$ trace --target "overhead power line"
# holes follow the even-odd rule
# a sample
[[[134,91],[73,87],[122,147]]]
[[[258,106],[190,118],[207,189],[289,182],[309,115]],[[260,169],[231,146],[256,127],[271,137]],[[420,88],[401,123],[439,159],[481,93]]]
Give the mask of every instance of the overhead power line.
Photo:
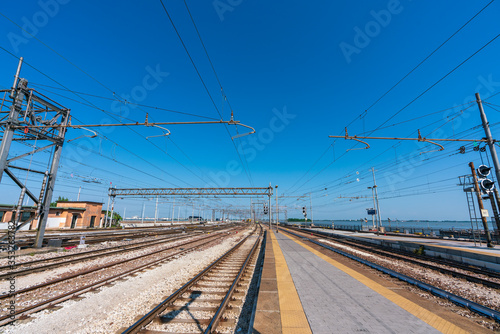
[[[217,120],[216,118],[180,111],[165,108],[161,107],[148,105],[132,102],[127,100],[123,100],[122,104],[135,106],[147,108],[157,110],[180,114],[184,115],[213,120]],[[40,87],[45,87],[53,89],[62,90],[81,95],[84,95],[101,99],[109,100],[114,101],[118,100],[115,98],[111,98],[83,92],[70,90],[42,84],[30,82],[30,84],[42,89],[44,89]],[[45,89],[47,91],[53,93],[52,91]],[[66,96],[60,95],[64,97]]]
[[[174,23],[167,9],[162,0],[159,0],[172,26],[184,49],[203,86],[220,118],[223,119],[222,115],[213,98],[191,55],[188,50],[186,45]],[[253,185],[253,181],[251,177],[250,172],[248,168],[248,162],[246,165],[244,162],[234,140],[231,135],[226,125],[225,128],[232,142],[241,164],[251,184]],[[202,44],[206,54],[210,62],[215,74],[216,74],[213,64],[210,59],[207,51],[202,40],[198,30],[190,13],[188,8],[189,14],[198,34],[198,36]],[[217,75],[216,75],[218,82],[222,90],[222,85],[221,85]],[[245,162],[247,158],[244,156]],[[187,9],[187,3],[186,6]]]
[[[496,0],[492,0],[476,13],[457,30],[427,56],[407,73],[397,82],[369,106],[364,112],[347,124],[344,128],[348,127],[357,120],[365,116],[367,112],[410,75],[433,55],[464,28],[489,6]],[[379,129],[398,114],[405,109],[432,88],[480,51],[496,39],[500,35],[497,35],[491,40],[468,58],[443,77],[422,93],[383,123],[373,130],[367,133],[370,134]],[[318,172],[321,173],[334,163],[333,162]],[[344,156],[348,152],[343,152],[334,162]],[[306,172],[306,176],[317,162],[317,160],[310,169]],[[352,148],[358,145],[356,142]],[[303,184],[298,188],[300,189],[304,184]]]
[[[499,33],[464,60],[427,88],[418,95],[403,107],[401,108],[376,128],[368,133],[371,134],[380,129],[384,125],[403,111],[433,88],[450,75],[464,64],[481,51],[497,39],[500,35]],[[298,190],[308,182],[320,174],[335,162],[332,162],[326,166],[304,183],[296,190]],[[340,156],[335,160],[338,161],[342,157],[346,155],[347,151]],[[352,148],[353,148],[359,144],[354,144]]]
[[[401,83],[417,69],[422,65],[430,58],[440,49],[456,35],[472,21],[489,6],[496,0],[492,0],[482,8],[476,13],[466,22],[435,49],[430,53],[421,61],[408,72],[399,80],[378,98],[360,115],[354,119],[347,125],[344,127],[348,127],[357,120],[365,116],[367,112],[379,102],[395,88]]]
[[[117,94],[110,88],[94,77],[58,52],[42,41],[38,38],[27,31],[21,26],[9,18],[4,14],[0,12],[0,15],[4,16],[8,20],[17,26],[26,33],[46,47],[67,62],[89,77],[107,90],[113,94],[113,99],[123,104],[132,104],[141,107],[141,106],[151,108],[151,106],[147,106],[139,104],[132,103],[123,98]],[[62,85],[48,76],[43,73],[32,66],[28,64],[28,65],[36,70],[43,75],[47,77],[61,86],[66,90],[72,93],[77,96],[88,103],[83,103],[79,101],[73,100],[74,101],[88,106],[96,109],[109,115],[114,115],[114,114],[106,110],[99,108],[87,100],[83,99],[78,93]],[[128,128],[133,132],[140,136],[147,141],[156,148],[163,152],[177,163],[181,163],[168,153],[163,150],[157,145],[150,141],[135,130]],[[183,112],[174,111],[169,109],[161,108],[161,110],[172,112],[182,113]],[[204,117],[208,119],[214,119],[209,117],[191,114],[191,116],[200,117]],[[9,53],[13,56],[19,58],[15,55],[3,48],[1,48],[5,51]],[[191,170],[182,164],[180,165],[185,168],[192,173],[194,173]],[[125,119],[122,115],[118,115],[120,118]],[[114,117],[112,117],[116,120],[121,121]],[[212,178],[209,176],[210,180]],[[65,97],[69,99],[71,98]]]

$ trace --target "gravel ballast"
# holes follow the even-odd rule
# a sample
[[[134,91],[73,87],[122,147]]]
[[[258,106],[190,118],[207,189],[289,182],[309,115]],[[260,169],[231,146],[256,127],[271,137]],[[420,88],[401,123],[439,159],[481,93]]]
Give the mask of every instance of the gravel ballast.
[[[124,281],[120,281],[111,286],[103,287],[95,293],[85,293],[82,300],[71,300],[58,305],[63,307],[52,311],[46,310],[33,314],[29,320],[23,321],[17,321],[14,325],[4,326],[0,331],[4,333],[113,333],[131,325],[139,317],[145,314],[155,305],[181,286],[198,272],[225,252],[244,236],[247,233],[230,234],[222,242],[199,251],[192,252],[155,268],[141,273],[135,277],[130,277]]]

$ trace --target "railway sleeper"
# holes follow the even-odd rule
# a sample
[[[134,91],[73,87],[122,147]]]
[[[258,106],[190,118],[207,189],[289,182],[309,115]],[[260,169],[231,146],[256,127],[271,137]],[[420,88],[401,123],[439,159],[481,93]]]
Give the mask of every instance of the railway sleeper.
[[[195,324],[197,323],[203,325],[209,325],[212,319],[210,318],[198,319],[187,319],[169,318],[161,316],[157,318],[160,319],[160,320],[162,324],[178,323],[183,324],[183,323],[190,324]],[[236,324],[236,319],[232,319],[220,318],[220,323],[225,325],[227,326],[231,326]]]

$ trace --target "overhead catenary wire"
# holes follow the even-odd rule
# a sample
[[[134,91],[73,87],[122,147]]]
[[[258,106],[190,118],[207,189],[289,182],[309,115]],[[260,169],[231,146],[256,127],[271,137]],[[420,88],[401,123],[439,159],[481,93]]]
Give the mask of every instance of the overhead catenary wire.
[[[477,12],[468,20],[461,26],[443,42],[408,72],[392,86],[386,91],[369,106],[364,110],[364,112],[354,119],[347,125],[343,128],[348,127],[354,123],[358,119],[360,119],[365,116],[367,112],[377,104],[395,88],[405,80],[409,76],[422,65],[455,36],[472,21],[488,7],[496,0],[492,0],[488,3]]]
[[[26,61],[22,62],[36,71],[67,90],[86,102],[99,110],[104,112],[117,121],[121,122],[114,114],[106,111],[106,110],[99,108],[92,103],[86,99],[78,95],[78,94],[56,80],[41,71]],[[150,165],[173,178],[186,184],[192,186],[192,185],[185,181],[175,176],[138,155],[126,148],[122,145],[111,139],[101,134],[98,135],[104,139],[109,141],[118,147],[123,149],[134,156]],[[128,128],[142,138],[158,148],[158,146],[147,139],[136,131],[129,127]],[[1,46],[0,45],[0,49],[1,49],[17,59],[20,59],[11,52]],[[72,116],[73,119],[78,120],[73,114]],[[80,121],[84,127],[84,123]],[[173,185],[178,186],[178,185],[171,183]],[[161,152],[163,150],[160,148]]]
[[[351,125],[355,121],[365,116],[369,109],[370,109],[375,105],[412,73],[426,61],[459,32],[465,27],[473,20],[490,5],[495,1],[491,0],[491,1],[475,14],[456,31],[426,57],[401,79],[387,91],[371,105],[361,114],[348,124],[345,128]],[[471,58],[491,43],[500,36],[500,34],[497,35],[461,63],[432,85],[415,98],[409,103],[399,110],[383,123],[376,128],[376,129],[368,133],[370,134],[379,129],[397,115],[413,103],[431,89],[461,66]],[[347,152],[343,152],[335,161],[339,160],[341,158],[347,154]],[[327,166],[318,172],[321,173],[328,168],[331,164]],[[358,142],[352,146],[354,147],[357,146]]]
[[[155,106],[137,103],[126,100],[120,101],[114,98],[107,97],[96,95],[97,94],[86,93],[79,91],[75,91],[37,83],[30,82],[30,84],[34,86],[49,92],[53,94],[58,94],[46,88],[68,91],[69,92],[92,97],[113,101],[118,101],[126,105],[131,105],[146,108],[162,111],[165,111],[173,113],[201,118],[212,120],[217,120],[216,118],[176,110]],[[96,107],[91,105],[85,104],[90,107],[94,108]],[[83,103],[80,101],[76,101],[72,99],[74,102]],[[61,96],[70,99],[64,95],[58,95]],[[122,117],[124,116],[118,115]]]
[[[152,107],[149,106],[133,103],[124,99],[107,86],[71,61],[45,43],[35,36],[34,36],[4,14],[0,12],[0,16],[1,15],[17,26],[22,30],[33,37],[36,40],[60,57],[96,82],[107,90],[113,94],[114,100],[121,102],[119,103],[138,105],[136,106]],[[88,106],[95,108],[106,113],[113,114],[103,109],[97,107],[91,103],[88,104]],[[73,91],[57,82],[54,80],[52,80],[63,87],[68,91],[71,92],[81,98],[77,92]],[[167,111],[188,114],[188,113],[181,112],[170,110],[171,109],[160,108],[162,110]],[[191,116],[200,117],[204,117],[208,119],[213,119],[209,117],[191,114]],[[7,49],[1,48],[5,51],[17,58],[16,56],[6,50]],[[179,162],[177,160],[167,153],[174,161]],[[40,73],[45,76],[48,77],[48,76],[41,72],[41,71],[36,70]],[[132,131],[141,136],[141,135],[134,130],[130,129]],[[124,118],[122,115],[118,115],[119,117]],[[236,151],[237,149],[233,141]],[[185,168],[185,165],[180,164]],[[29,66],[37,70],[36,69],[30,65]],[[159,108],[154,107],[156,109],[160,109]],[[158,146],[153,144],[155,146],[158,148]],[[192,172],[191,170],[188,171]]]
[[[476,133],[482,131],[479,129],[481,125],[478,125],[471,128],[455,134],[453,137],[459,137],[460,135],[467,136],[467,132],[469,132],[472,130],[476,129]],[[317,187],[317,190],[312,189],[304,192],[307,193],[311,191],[314,192],[320,192],[327,188],[332,191],[332,185],[330,184],[325,184]],[[346,185],[352,182],[352,181],[349,182],[340,181],[345,178],[345,176],[336,179],[341,182],[337,185],[347,184]],[[382,172],[385,169],[393,168],[396,167],[392,164],[390,165],[384,164],[387,165],[383,168],[381,168]],[[372,160],[382,155],[391,149],[388,149],[383,152],[377,155],[375,158],[371,159]],[[443,153],[443,158],[447,158],[445,157],[450,153]],[[406,158],[402,157],[400,161],[405,161]],[[426,148],[423,147],[418,150],[422,150]],[[428,163],[424,163],[419,166],[422,166]],[[445,122],[447,123],[451,120],[449,119]],[[492,124],[492,126],[498,125],[496,124]],[[427,127],[433,124],[430,124],[425,127]],[[367,162],[362,165],[365,165],[369,162]],[[372,181],[368,181],[368,183],[370,182]],[[437,121],[438,122],[442,120]],[[439,156],[441,155],[436,155]]]
[[[383,129],[414,121],[417,120],[434,115],[450,110],[454,109],[461,106],[467,105],[471,106],[471,105],[476,102],[472,101],[463,104],[440,110],[433,112],[417,117],[390,125],[386,127],[380,128]],[[289,191],[290,191],[309,173],[326,154],[334,144],[335,140],[334,143],[329,145],[327,148],[313,164],[307,171],[290,186]],[[453,115],[459,114],[463,112],[462,109]],[[362,134],[369,133],[370,131],[359,133]],[[337,158],[332,161],[332,164],[336,162]],[[452,116],[450,114],[447,118]],[[469,108],[463,109],[465,110]],[[395,146],[391,147],[392,148]]]
[[[222,115],[213,98],[191,55],[188,50],[186,45],[183,40],[170,15],[167,9],[162,0],[159,0],[172,26],[184,49],[202,84],[217,113],[221,119],[223,119]],[[249,181],[253,186],[253,181],[250,172],[247,168],[235,143],[231,135],[227,126],[225,126],[226,131],[229,136],[230,137],[238,157],[246,174]],[[198,34],[199,37],[201,41],[201,36]],[[206,54],[208,55],[208,51]],[[194,25],[194,19],[193,22]]]
[[[500,35],[500,34],[497,34],[482,46],[469,56],[449,71],[443,76],[428,87],[419,94],[404,106],[398,110],[376,128],[368,133],[371,134],[379,129],[411,105],[420,98],[437,85],[459,68],[476,55],[485,48],[496,40]],[[313,176],[314,177],[318,175],[323,171],[327,169],[332,163],[321,170],[317,175]],[[345,151],[337,160],[344,156],[349,151]],[[356,144],[352,147],[354,147],[358,144]]]

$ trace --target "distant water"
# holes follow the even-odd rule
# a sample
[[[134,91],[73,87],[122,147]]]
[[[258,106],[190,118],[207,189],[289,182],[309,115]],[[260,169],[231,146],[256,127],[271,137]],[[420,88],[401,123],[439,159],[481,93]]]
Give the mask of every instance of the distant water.
[[[406,229],[417,232],[423,232],[425,235],[433,231],[438,232],[440,229],[445,230],[471,230],[471,221],[391,221],[390,223],[387,221],[382,221],[382,226],[385,227],[387,231],[394,231],[398,230],[402,232]],[[372,223],[370,219],[367,223],[359,221],[350,220],[315,220],[313,225],[320,226],[326,226],[331,227],[333,221],[336,228],[343,229],[341,228],[353,229],[372,228]],[[482,230],[483,228],[482,223],[479,223],[477,227],[474,223],[474,229]],[[494,230],[493,224],[490,220],[488,225],[491,231]],[[290,222],[290,224],[299,224],[294,222]],[[309,220],[307,224],[311,224]]]

